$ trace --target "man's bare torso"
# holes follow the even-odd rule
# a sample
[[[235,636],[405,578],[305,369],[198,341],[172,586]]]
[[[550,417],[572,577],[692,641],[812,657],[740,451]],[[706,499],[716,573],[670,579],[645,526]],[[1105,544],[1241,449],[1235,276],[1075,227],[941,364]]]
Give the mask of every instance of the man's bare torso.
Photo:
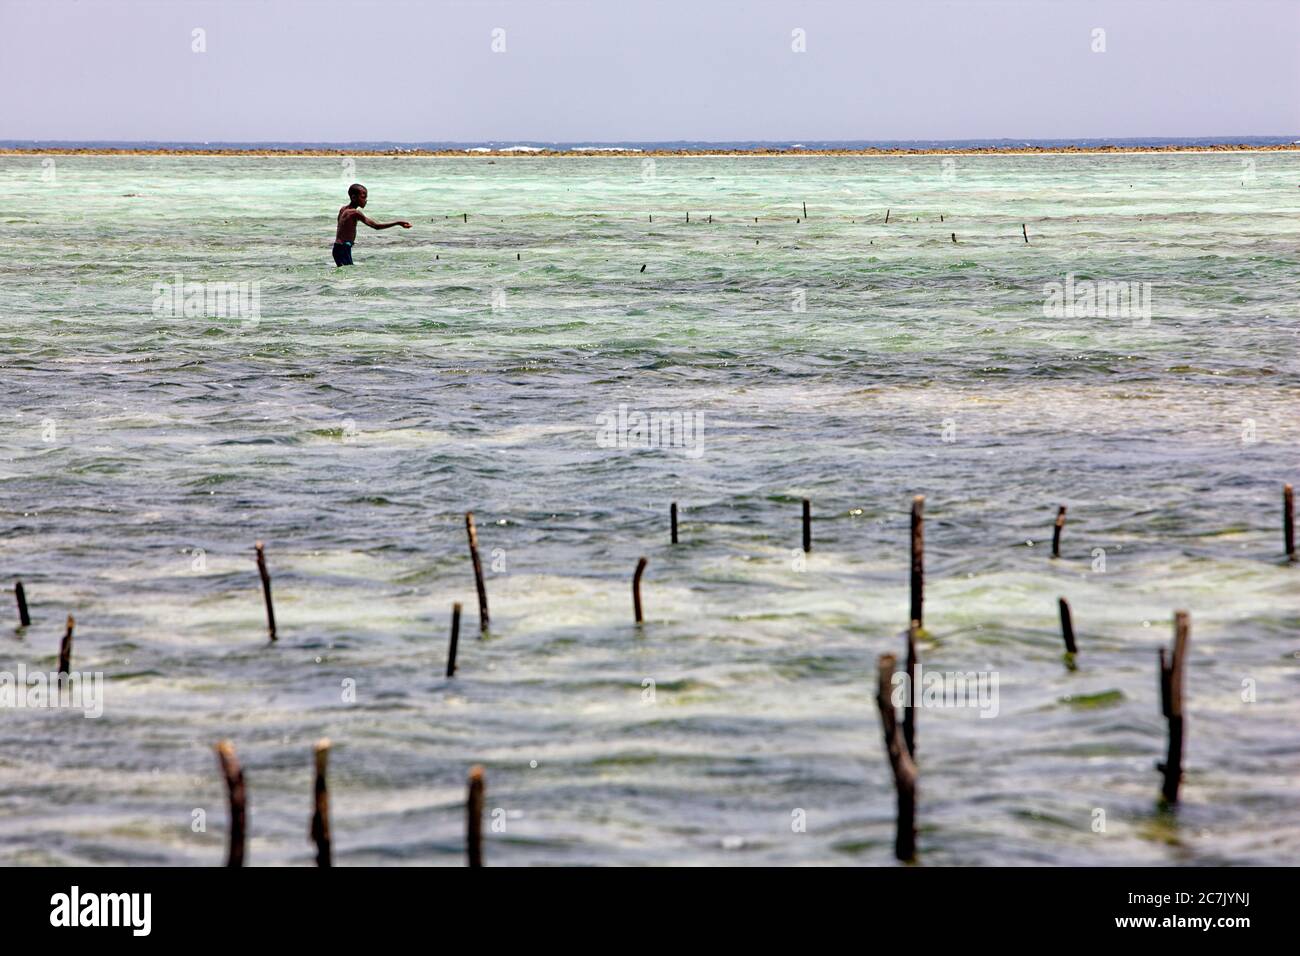
[[[336,237],[335,242],[355,242],[358,222],[365,216],[360,209],[349,205],[341,207],[338,214]]]

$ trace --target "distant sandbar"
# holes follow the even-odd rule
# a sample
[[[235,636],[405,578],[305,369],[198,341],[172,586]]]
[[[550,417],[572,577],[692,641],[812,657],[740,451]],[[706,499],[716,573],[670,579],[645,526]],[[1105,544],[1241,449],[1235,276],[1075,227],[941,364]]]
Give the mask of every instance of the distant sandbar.
[[[11,148],[0,151],[2,156],[75,155],[100,156],[317,157],[513,158],[560,157],[570,158],[613,157],[789,157],[812,156],[849,157],[861,156],[990,155],[1027,155],[1256,152],[1267,151],[1300,151],[1300,143],[1257,145],[1239,144],[1135,146],[1131,145],[916,148],[806,149],[777,148],[733,149],[647,149],[610,147],[565,149],[526,147],[440,149],[394,148],[381,150],[238,148],[186,149],[158,148],[55,147]]]

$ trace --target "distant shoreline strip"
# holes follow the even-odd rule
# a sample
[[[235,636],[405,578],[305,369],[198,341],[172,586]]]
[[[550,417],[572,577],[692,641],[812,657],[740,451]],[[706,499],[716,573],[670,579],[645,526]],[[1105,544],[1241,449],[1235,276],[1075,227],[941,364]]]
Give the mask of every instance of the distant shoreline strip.
[[[723,149],[588,148],[556,149],[529,147],[442,149],[433,150],[415,149],[356,150],[340,149],[205,149],[61,147],[8,148],[0,150],[0,156],[156,156],[179,157],[315,157],[472,158],[553,157],[576,158],[611,157],[766,157],[785,158],[809,156],[838,157],[900,156],[1063,155],[1174,153],[1300,152],[1300,143],[1279,144],[1239,144],[1134,146],[1130,145],[917,148],[913,149],[894,148],[794,149],[785,148]]]

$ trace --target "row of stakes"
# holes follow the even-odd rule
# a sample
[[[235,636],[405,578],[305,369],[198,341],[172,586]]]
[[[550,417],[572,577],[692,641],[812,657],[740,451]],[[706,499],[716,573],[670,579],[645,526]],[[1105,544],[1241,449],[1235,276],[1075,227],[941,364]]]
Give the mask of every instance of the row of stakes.
[[[901,726],[891,696],[897,657],[889,653],[879,656],[877,700],[887,756],[894,779],[897,798],[895,856],[903,862],[916,859],[916,808],[919,773],[917,761],[916,706],[905,706]],[[1185,738],[1184,676],[1190,633],[1190,614],[1175,611],[1173,650],[1159,649],[1159,680],[1162,714],[1168,722],[1167,758],[1155,766],[1162,775],[1161,798],[1166,806],[1176,805],[1183,773],[1183,754]],[[907,633],[905,666],[911,688],[915,686],[918,637],[922,634],[924,577],[924,496],[915,496],[911,508],[910,623]],[[223,739],[215,748],[229,796],[230,821],[227,866],[242,867],[245,856],[247,797],[244,776],[232,743]],[[309,831],[318,866],[332,866],[328,787],[326,777],[330,740],[324,739],[314,745],[315,774],[313,808]],[[468,866],[483,866],[482,839],[485,775],[482,767],[475,765],[468,774],[466,845]],[[480,637],[489,630],[489,610],[473,512],[466,512],[465,522],[480,611]],[[263,590],[270,641],[278,640],[270,580],[262,541],[255,544],[256,562]],[[1296,562],[1293,488],[1289,483],[1283,489],[1284,554],[1289,562]],[[1058,601],[1067,668],[1074,670],[1078,653],[1070,607],[1063,596]],[[446,678],[455,676],[462,604],[453,603]],[[631,581],[635,624],[644,623],[641,584],[648,559],[640,557]],[[69,614],[60,647],[58,673],[61,679],[70,674],[74,618]],[[811,500],[802,499],[802,542],[804,553],[812,552]],[[14,587],[21,629],[32,624],[23,583],[18,580]],[[1053,527],[1052,559],[1060,557],[1061,536],[1066,522],[1066,507],[1060,506]],[[670,503],[670,542],[679,543],[678,504]]]
[[[803,217],[794,219],[797,225],[808,220],[806,201],[803,205]],[[1025,244],[1031,244],[1027,232],[1027,225],[1022,222],[1022,234]],[[887,209],[885,216],[884,223],[889,225],[892,209]],[[958,240],[955,232],[951,232],[951,242],[956,244]],[[685,223],[690,223],[690,213],[688,210],[685,215]],[[647,264],[643,264],[640,268],[640,273],[646,273]],[[713,217],[710,213],[707,218],[707,223],[712,225]],[[468,213],[463,213],[463,222],[468,223]],[[648,214],[648,222],[653,223],[653,214]],[[945,221],[944,215],[940,214],[940,223]],[[521,253],[517,253],[517,261],[521,261]],[[756,225],[759,221],[759,217],[753,217]],[[440,261],[440,255],[436,255],[435,259]],[[755,239],[756,246],[760,240]]]

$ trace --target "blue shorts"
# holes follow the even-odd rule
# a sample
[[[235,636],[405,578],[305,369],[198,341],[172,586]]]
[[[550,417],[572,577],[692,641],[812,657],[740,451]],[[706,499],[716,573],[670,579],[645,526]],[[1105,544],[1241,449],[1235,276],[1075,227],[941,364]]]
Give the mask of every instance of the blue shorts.
[[[353,265],[351,254],[352,242],[334,242],[332,249],[332,254],[336,266]]]

